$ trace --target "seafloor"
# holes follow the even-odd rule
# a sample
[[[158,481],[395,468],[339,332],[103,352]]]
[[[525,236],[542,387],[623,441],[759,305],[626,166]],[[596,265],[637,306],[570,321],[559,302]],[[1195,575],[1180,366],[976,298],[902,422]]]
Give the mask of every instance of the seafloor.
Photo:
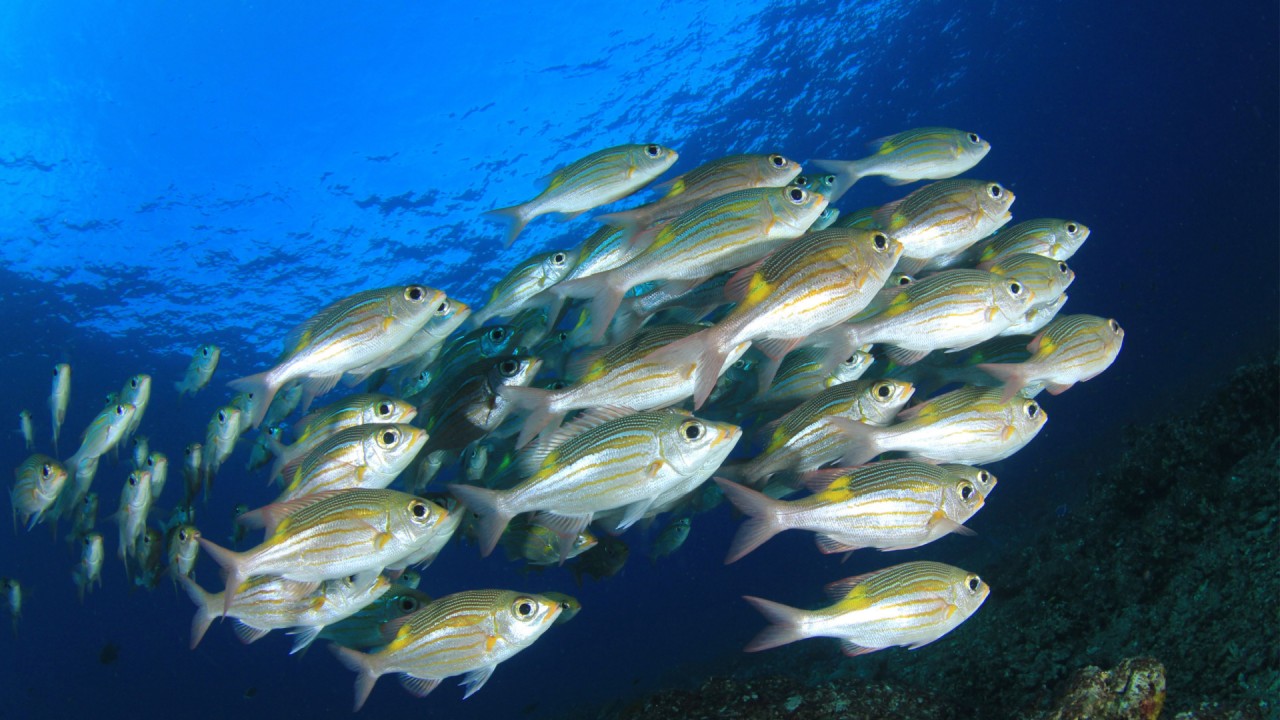
[[[1248,720],[1280,717],[1280,578],[1278,529],[1280,364],[1274,361],[1241,366],[1201,404],[1181,416],[1125,430],[1123,456],[1112,466],[1081,484],[1085,496],[1071,511],[1072,522],[1045,523],[1027,537],[995,548],[973,567],[1004,594],[981,611],[983,632],[959,632],[947,640],[957,652],[885,653],[848,660],[820,640],[778,650],[764,671],[745,662],[696,686],[665,690],[594,715],[614,720],[706,718],[813,720],[823,718],[1102,720],[1163,717],[1184,720]]]

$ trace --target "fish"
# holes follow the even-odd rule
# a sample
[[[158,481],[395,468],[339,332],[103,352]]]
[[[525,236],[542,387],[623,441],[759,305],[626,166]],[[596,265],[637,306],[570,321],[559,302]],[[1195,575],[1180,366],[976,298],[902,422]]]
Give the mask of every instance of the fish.
[[[96,460],[119,443],[135,412],[135,406],[125,403],[117,403],[104,408],[85,431],[80,448],[64,464],[77,479],[83,470],[96,469]]]
[[[268,536],[261,544],[241,553],[222,548],[205,537],[199,538],[201,548],[227,572],[225,602],[229,607],[234,600],[237,587],[247,578],[256,575],[272,575],[303,582],[317,582],[346,576],[380,572],[386,566],[415,551],[428,541],[447,514],[444,508],[418,497],[387,489],[352,489],[313,494],[287,503],[270,505],[241,515],[237,522],[264,527]]]
[[[1076,221],[1053,218],[1040,218],[1018,223],[1001,229],[997,234],[975,245],[965,257],[973,264],[990,263],[1013,254],[1031,253],[1062,261],[1069,260],[1088,238],[1091,232],[1089,227]]]
[[[276,425],[267,427],[264,431],[259,433],[250,449],[249,456],[246,462],[246,470],[252,472],[271,464],[275,456],[272,450],[273,444],[279,444],[283,435],[283,426]]]
[[[624,567],[629,557],[629,547],[622,539],[609,535],[601,535],[595,547],[577,558],[569,565],[577,585],[581,586],[583,574],[597,581],[617,575]]]
[[[530,476],[510,490],[493,490],[456,484],[448,486],[451,493],[481,518],[479,532],[482,555],[490,554],[510,520],[520,513],[539,511],[536,521],[552,529],[560,538],[562,561],[595,513],[626,507],[619,530],[629,527],[666,493],[684,494],[706,481],[741,438],[741,430],[737,425],[703,420],[674,409],[638,412],[615,408],[602,408],[589,411],[525,454],[521,462]]]
[[[95,587],[101,587],[101,572],[104,559],[103,539],[101,534],[94,532],[90,532],[82,535],[80,541],[81,551],[80,560],[72,572],[73,581],[77,586],[78,600],[83,604],[85,592]]]
[[[53,371],[52,388],[49,403],[52,418],[53,434],[53,444],[56,455],[58,452],[58,442],[61,428],[65,420],[66,412],[69,401],[71,374],[70,364],[60,363],[55,365]]]
[[[559,284],[557,292],[566,297],[590,298],[590,344],[597,344],[604,335],[625,294],[637,285],[656,280],[693,282],[755,262],[786,241],[801,236],[828,204],[824,196],[796,187],[739,190],[701,204],[681,215],[662,229],[646,249],[626,263],[614,269]]]
[[[1046,412],[1033,400],[1017,397],[1004,399],[1000,388],[965,386],[900,412],[895,424],[883,427],[852,423],[844,428],[848,444],[843,463],[851,466],[865,463],[883,452],[896,451],[906,453],[908,457],[939,463],[988,464],[1011,456],[1033,439],[1043,427],[1047,419]]]
[[[755,399],[753,406],[760,409],[775,409],[792,407],[813,397],[832,386],[860,379],[871,366],[874,359],[870,353],[862,349],[856,350],[832,369],[827,369],[825,359],[826,353],[822,348],[810,347],[800,347],[787,354],[779,364],[770,387]]]
[[[213,479],[223,463],[231,456],[241,432],[242,411],[229,405],[220,408],[215,412],[207,427],[202,459],[203,463],[201,470],[206,495],[206,499]]]
[[[23,409],[19,414],[20,425],[19,430],[23,437],[25,449],[29,451],[34,449],[35,444],[34,433],[34,427],[32,421],[32,416],[29,410]]]
[[[996,182],[968,179],[952,179],[928,184],[902,199],[882,206],[873,214],[876,225],[904,245],[902,271],[913,272],[913,267],[905,262],[912,260],[918,268],[935,257],[964,250],[991,234],[1011,220],[1009,209],[1016,198],[1014,194]]]
[[[805,234],[756,263],[743,268],[726,284],[726,297],[737,304],[724,319],[712,326],[661,349],[659,356],[674,365],[694,364],[694,410],[699,409],[707,399],[731,351],[743,342],[750,342],[768,357],[778,361],[810,334],[848,320],[866,307],[884,284],[903,251],[903,246],[884,232],[839,228]],[[757,378],[764,389],[770,385],[773,377]]]
[[[87,492],[82,498],[75,509],[73,517],[73,526],[70,534],[67,538],[69,542],[74,542],[95,529],[99,502],[97,493]]]
[[[478,691],[487,681],[498,664],[531,645],[553,624],[563,607],[558,602],[536,594],[504,590],[469,590],[442,597],[389,627],[388,644],[377,653],[367,654],[336,645],[329,647],[344,666],[357,673],[354,709],[359,710],[367,699],[377,679],[383,674],[400,673],[402,684],[413,696],[422,697],[433,691],[444,678],[463,674],[464,699]]]
[[[515,407],[504,391],[508,387],[524,386],[533,381],[541,366],[541,359],[522,354],[479,361],[469,373],[459,374],[458,382],[443,393],[430,409],[421,409],[427,417],[425,424],[429,436],[426,453],[440,451],[457,452],[498,428]]]
[[[374,423],[347,428],[328,438],[297,463],[286,466],[283,473],[287,485],[276,503],[286,502],[314,492],[356,488],[382,489],[388,486],[412,463],[427,441],[426,431],[408,424],[388,424]]]
[[[299,420],[295,426],[295,442],[291,445],[273,442],[272,447],[277,457],[271,473],[272,478],[280,477],[284,467],[306,456],[325,440],[343,429],[370,423],[410,423],[418,414],[417,408],[406,401],[375,393],[360,393],[347,396],[340,400],[316,410]]]
[[[398,582],[417,588],[418,583],[411,580],[411,576],[418,574],[408,568],[415,567],[425,568],[431,565],[461,526],[467,515],[466,511],[456,499],[448,495],[433,492],[426,495],[426,499],[445,509],[447,514],[437,527],[429,540],[415,551],[388,565],[388,571],[404,570]]]
[[[431,596],[403,583],[407,570],[400,582],[392,583],[384,594],[345,619],[326,625],[318,637],[348,648],[367,649],[384,645],[386,641],[382,629],[389,623],[418,611],[432,601]]]
[[[725,562],[735,562],[781,531],[799,529],[817,533],[816,542],[823,553],[849,552],[867,547],[883,550],[898,550],[919,547],[952,532],[972,536],[973,532],[962,525],[980,509],[996,480],[989,472],[965,466],[940,466],[912,460],[892,460],[851,468],[834,468],[805,474],[813,495],[791,502],[779,500],[725,479],[716,480],[728,500],[747,517],[733,540]]]
[[[191,625],[190,649],[194,650],[199,644],[214,619],[218,617],[229,617],[235,620],[234,628],[237,636],[243,643],[249,644],[267,634],[271,629],[287,627],[302,600],[313,593],[319,585],[314,582],[298,582],[272,576],[259,576],[248,578],[234,587],[235,599],[227,600],[230,590],[211,594],[201,588],[195,580],[184,575],[176,575],[176,580],[197,607]]]
[[[1003,337],[1019,335],[1035,335],[1056,318],[1068,299],[1067,294],[1062,294],[1050,303],[1042,305],[1033,301],[1033,305],[1021,319],[1000,332],[997,337]]]
[[[122,489],[120,507],[114,516],[119,526],[119,536],[118,557],[127,564],[128,558],[146,529],[147,516],[151,506],[151,484],[149,473],[144,470],[135,470],[128,475]]]
[[[567,220],[593,209],[630,195],[661,175],[678,160],[678,152],[658,144],[651,143],[615,146],[595,152],[560,169],[548,176],[545,189],[533,199],[514,206],[497,208],[484,215],[489,218],[508,224],[504,247],[509,247],[531,219],[549,213],[559,213]]]
[[[192,577],[196,560],[199,552],[199,545],[198,541],[201,535],[198,529],[191,525],[179,525],[170,530],[167,548],[167,556],[169,572],[176,582],[176,575]]]
[[[276,365],[264,372],[231,381],[229,385],[237,391],[254,393],[257,399],[250,426],[258,427],[275,395],[284,385],[295,380],[303,380],[305,397],[321,396],[334,386],[344,373],[376,361],[397,349],[427,323],[445,296],[442,291],[421,285],[410,285],[367,290],[339,300],[329,305],[294,329],[285,339],[285,349]]]
[[[233,531],[230,540],[233,545],[237,545],[243,540],[247,533],[248,528],[244,525],[238,522],[239,517],[249,511],[248,505],[244,503],[238,503],[233,509]]]
[[[15,469],[15,483],[10,495],[15,527],[20,520],[29,530],[39,523],[54,504],[63,488],[68,477],[67,469],[54,458],[40,454],[33,454]]]
[[[459,327],[470,317],[472,312],[469,305],[445,296],[435,307],[426,323],[404,343],[387,355],[366,365],[349,370],[346,375],[347,384],[357,384],[381,370],[407,364],[432,353]]]
[[[5,577],[0,579],[0,590],[4,595],[7,609],[10,615],[13,632],[17,633],[22,613],[23,592],[21,582],[14,578]]]
[[[691,529],[691,520],[687,517],[682,517],[674,520],[661,531],[651,546],[649,555],[651,563],[655,563],[659,559],[670,555],[680,548],[686,540]]]
[[[972,169],[990,152],[990,144],[976,133],[944,127],[922,127],[879,138],[870,144],[874,152],[869,156],[855,161],[816,160],[813,165],[838,175],[838,191],[833,193],[832,202],[837,200],[862,177],[879,175],[890,185],[903,185],[922,180],[941,180],[954,177]]]
[[[238,436],[250,429],[250,419],[256,411],[255,409],[258,403],[256,393],[252,392],[237,392],[227,404],[227,407],[234,408],[239,411]]]
[[[1034,294],[1033,306],[1027,311],[1051,304],[1064,294],[1075,278],[1075,274],[1066,262],[1028,253],[1006,256],[988,263],[981,264],[977,269],[984,270],[1006,277],[1016,278]]]
[[[164,539],[160,532],[153,528],[145,528],[131,551],[131,556],[136,560],[129,569],[135,586],[152,589],[158,584],[161,575],[165,553]]]
[[[204,451],[202,443],[190,443],[184,448],[183,469],[185,493],[184,503],[190,505],[203,486]]]
[[[132,461],[135,468],[141,468],[146,466],[149,453],[149,438],[146,436],[137,435],[132,438]]]
[[[1043,385],[1053,396],[1064,392],[1076,383],[1091,380],[1111,366],[1119,354],[1124,338],[1124,331],[1116,320],[1083,314],[1059,317],[1047,325],[1026,347],[1032,356],[1020,363],[979,363],[976,368],[993,376],[1003,384],[1003,395],[1008,398],[1030,386]]]
[[[556,532],[544,526],[529,521],[529,523],[513,523],[506,528],[500,541],[506,550],[508,558],[512,560],[523,560],[533,566],[553,565],[560,563],[560,543]],[[589,528],[584,528],[575,539],[565,559],[572,559],[596,546],[599,540]]]
[[[851,657],[894,646],[916,649],[933,642],[953,630],[977,611],[989,594],[989,586],[977,575],[959,568],[934,562],[915,561],[840,580],[827,586],[826,593],[836,604],[817,610],[802,610],[752,596],[743,597],[772,623],[745,647],[748,652],[769,649],[810,637],[832,637],[840,639],[843,653]]]
[[[784,473],[793,476],[843,459],[849,451],[849,435],[852,427],[864,424],[880,426],[888,425],[912,397],[915,388],[909,383],[897,380],[858,380],[828,388],[764,428],[767,433],[767,442],[761,454],[745,464],[731,468],[733,475],[750,485],[759,485],[775,474]]]
[[[656,201],[628,210],[596,216],[595,220],[623,230],[628,236],[651,226],[656,222],[677,217],[701,203],[738,190],[771,187],[782,187],[790,184],[802,170],[800,164],[777,153],[765,154],[736,154],[710,161],[663,184],[664,195]]]
[[[140,374],[131,377],[125,384],[119,395],[119,402],[125,404],[132,404],[136,410],[130,418],[121,438],[121,442],[128,442],[136,432],[139,427],[149,403],[152,381],[151,376],[144,374]]]
[[[260,426],[275,427],[281,424],[301,403],[303,392],[303,385],[301,381],[296,380],[285,385],[268,404],[267,411]]]
[[[840,210],[832,206],[828,205],[810,227],[808,232],[815,232],[828,229],[832,227],[838,219],[840,215]]]
[[[848,323],[824,331],[812,339],[813,344],[831,347],[829,358],[845,358],[858,346],[875,343],[886,343],[885,354],[900,365],[911,365],[936,349],[961,350],[992,338],[1022,319],[1035,301],[1035,294],[1015,278],[1007,278],[985,271],[957,269],[945,271],[894,290],[893,299],[879,309],[855,318]]]
[[[366,579],[342,578],[326,581],[314,597],[303,601],[289,621],[292,629],[288,634],[295,638],[289,654],[293,655],[307,648],[328,625],[342,621],[385,594],[390,589],[391,583],[385,576],[379,574]]]
[[[533,298],[561,280],[572,270],[576,259],[573,252],[557,250],[535,255],[518,264],[503,278],[495,284],[484,307],[471,314],[470,322],[478,328],[494,318],[510,318],[526,307]]]
[[[694,386],[689,368],[666,363],[655,358],[655,351],[704,329],[701,325],[679,324],[645,328],[618,345],[606,348],[576,364],[570,374],[578,377],[577,381],[560,390],[507,386],[499,391],[501,395],[527,416],[517,441],[517,447],[524,447],[548,426],[556,425],[567,412],[606,405],[623,406],[637,410],[652,410],[675,404],[692,395]],[[729,351],[728,357],[735,361],[749,346],[748,342]]]
[[[182,380],[175,382],[174,386],[180,397],[187,395],[193,396],[207,386],[215,372],[220,359],[221,351],[217,345],[205,344],[197,348],[185,372]]]

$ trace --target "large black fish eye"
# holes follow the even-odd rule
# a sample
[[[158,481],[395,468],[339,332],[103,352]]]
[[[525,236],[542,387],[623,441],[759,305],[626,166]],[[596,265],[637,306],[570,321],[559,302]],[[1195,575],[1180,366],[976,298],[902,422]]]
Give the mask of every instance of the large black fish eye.
[[[202,348],[202,354],[205,358],[209,356],[209,350],[206,346],[205,348]]]
[[[509,377],[515,374],[519,368],[519,364],[513,359],[509,359],[501,362],[499,369],[504,376]]]
[[[519,619],[528,619],[534,614],[535,606],[533,602],[525,597],[516,601],[514,608],[516,614]]]
[[[1058,268],[1060,273],[1065,274],[1067,273],[1069,268],[1065,262],[1058,262]]]
[[[506,334],[504,329],[500,328],[493,328],[488,332],[488,337],[491,341],[498,342],[502,341],[505,337]]]
[[[387,430],[382,435],[382,440],[384,445],[391,445],[397,442],[398,438],[398,432],[393,430]]]
[[[810,184],[810,179],[804,175],[800,175],[792,180],[791,185],[795,187],[808,187]]]
[[[877,386],[874,393],[881,399],[886,399],[891,396],[892,392],[890,385],[886,383],[882,383]]]
[[[553,255],[551,259],[553,264],[557,265],[561,265],[565,263],[568,257],[562,252],[558,252]]]
[[[970,142],[976,144],[980,142],[980,137],[975,133],[970,132],[967,136]]]
[[[219,410],[218,415],[218,419],[220,423],[225,423],[227,418],[225,412]]]
[[[1020,283],[1016,282],[1012,282],[1008,285],[1009,291],[1012,295],[1016,297],[1022,293],[1022,287]]]
[[[138,381],[135,377],[135,379],[131,379],[130,384],[131,387],[135,389],[138,387]]]
[[[425,504],[421,502],[414,502],[411,506],[411,512],[414,517],[420,519],[425,518],[428,514],[428,510]]]
[[[1119,327],[1118,322],[1113,319],[1108,321],[1109,326],[1113,332],[1118,334],[1121,330],[1120,325]]]
[[[1077,224],[1073,222],[1068,222],[1065,227],[1066,232],[1069,234],[1075,234],[1079,229]]]
[[[798,204],[803,202],[807,195],[803,189],[794,186],[788,193],[789,199],[794,203]]]
[[[984,470],[979,472],[978,477],[979,481],[985,483],[989,482],[991,478],[990,473]]]
[[[558,335],[559,342],[563,343],[568,341],[570,337],[570,333],[566,331],[561,331]]]
[[[650,144],[645,147],[646,154],[652,158],[656,158],[661,154],[661,147],[655,144]]]
[[[687,439],[692,441],[700,439],[705,433],[705,429],[702,424],[694,421],[688,421],[683,424],[681,429],[683,436]]]
[[[181,529],[178,534],[178,539],[182,541],[187,541],[188,537],[187,531],[185,529]]]
[[[882,234],[878,233],[873,236],[873,244],[877,250],[885,250],[888,246],[888,237]]]
[[[381,403],[377,408],[377,413],[380,415],[390,415],[392,411],[392,406],[388,403]]]
[[[824,184],[829,185],[833,185],[836,180],[836,176],[832,174],[822,176],[821,180]]]
[[[55,366],[53,370],[53,376],[56,378],[58,376],[59,372],[57,367]]]
[[[969,577],[966,584],[971,592],[977,592],[981,584],[981,580],[977,575]]]
[[[973,486],[966,483],[961,486],[960,493],[962,499],[967,501],[974,494],[975,490]]]
[[[115,414],[122,417],[125,413],[124,409],[122,405],[117,405],[115,409]]]
[[[776,168],[780,168],[784,167],[787,163],[786,159],[780,155],[774,154],[769,157],[769,162]]]
[[[992,198],[1000,198],[1003,193],[1003,189],[997,184],[993,184],[988,187],[988,191]]]
[[[131,474],[127,479],[129,486],[136,486],[138,481],[137,475]]]
[[[42,473],[43,477],[47,478],[51,476],[52,470],[52,466],[46,462],[42,467]]]
[[[420,302],[425,298],[425,293],[421,287],[417,286],[409,286],[404,293],[404,297],[412,302]]]
[[[401,599],[400,605],[401,610],[405,612],[412,612],[418,609],[418,603],[416,599],[407,597]]]
[[[1040,409],[1037,403],[1029,401],[1025,407],[1025,412],[1028,418],[1034,419],[1039,413]]]
[[[439,304],[436,309],[436,314],[442,316],[448,313],[450,309],[450,302],[446,299]]]
[[[897,277],[897,285],[902,286],[908,285],[914,282],[914,278],[908,275],[904,274]]]

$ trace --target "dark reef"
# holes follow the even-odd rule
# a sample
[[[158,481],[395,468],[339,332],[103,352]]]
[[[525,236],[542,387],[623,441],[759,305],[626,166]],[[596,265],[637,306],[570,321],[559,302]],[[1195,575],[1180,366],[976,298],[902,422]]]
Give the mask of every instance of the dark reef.
[[[1277,509],[1280,504],[1280,364],[1274,361],[1241,366],[1205,400],[1184,415],[1125,430],[1120,461],[1080,485],[1087,489],[1070,522],[1047,523],[1026,537],[1012,540],[975,567],[1002,593],[952,638],[953,653],[888,652],[848,661],[821,643],[805,643],[779,651],[765,670],[744,663],[696,688],[665,690],[604,715],[612,720],[651,718],[840,718],[1090,720],[1169,717],[1181,720],[1249,720],[1280,717],[1280,564],[1280,531]]]

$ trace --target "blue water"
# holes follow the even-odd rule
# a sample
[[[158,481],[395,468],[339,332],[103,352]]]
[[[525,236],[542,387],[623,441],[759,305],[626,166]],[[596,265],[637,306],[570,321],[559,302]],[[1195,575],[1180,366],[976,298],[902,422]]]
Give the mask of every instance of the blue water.
[[[1068,310],[1116,317],[1127,330],[1124,352],[1105,376],[1043,403],[1052,421],[1025,451],[997,466],[1001,489],[971,523],[980,538],[953,537],[891,558],[955,562],[1067,504],[1099,464],[1117,453],[1119,428],[1179,410],[1243,359],[1280,348],[1277,24],[1275,3],[1224,3],[1209,11],[1171,3],[853,2],[407,4],[375,7],[305,3],[83,3],[55,0],[0,8],[0,334],[5,419],[31,408],[47,451],[49,367],[65,360],[75,368],[63,455],[109,393],[135,372],[151,373],[157,387],[141,431],[175,462],[167,494],[181,486],[176,461],[226,395],[220,386],[179,404],[171,388],[198,343],[222,346],[221,381],[257,371],[274,357],[285,330],[333,299],[369,287],[421,280],[475,305],[511,265],[536,251],[575,245],[594,225],[536,220],[509,251],[481,212],[533,196],[538,178],[563,163],[611,144],[658,141],[680,150],[678,172],[730,152],[778,150],[796,159],[860,156],[865,141],[913,126],[939,124],[979,131],[994,148],[971,176],[1000,180],[1017,193],[1014,218],[1073,217],[1092,227],[1092,237],[1076,257]],[[813,603],[824,582],[884,565],[884,557],[819,557],[801,533],[786,533],[730,568],[720,563],[736,522],[724,509],[696,519],[687,547],[655,568],[644,559],[645,536],[632,530],[633,558],[620,576],[578,589],[564,569],[523,577],[499,556],[481,560],[470,547],[449,547],[423,580],[432,595],[488,586],[575,592],[586,609],[499,669],[486,687],[464,703],[451,683],[417,701],[384,677],[363,713],[421,713],[450,718],[554,717],[687,678],[737,652],[762,622],[738,597],[748,592],[795,604]],[[186,649],[191,603],[168,587],[129,593],[106,516],[115,509],[124,467],[104,463],[96,481],[108,554],[103,588],[79,606],[68,574],[76,558],[45,529],[0,536],[0,574],[20,577],[30,593],[17,637],[0,632],[0,716],[105,717],[349,716],[352,676],[321,648],[293,658],[279,632],[247,648],[217,625],[194,653]],[[208,536],[224,540],[235,502],[268,502],[262,478],[243,474],[244,448],[224,472],[199,524]],[[838,203],[845,211],[894,199],[904,193],[871,178]],[[16,466],[25,455],[16,434],[0,446],[0,465]],[[116,662],[100,664],[99,652],[108,641],[121,647]],[[202,559],[200,582],[216,588],[216,568]]]

